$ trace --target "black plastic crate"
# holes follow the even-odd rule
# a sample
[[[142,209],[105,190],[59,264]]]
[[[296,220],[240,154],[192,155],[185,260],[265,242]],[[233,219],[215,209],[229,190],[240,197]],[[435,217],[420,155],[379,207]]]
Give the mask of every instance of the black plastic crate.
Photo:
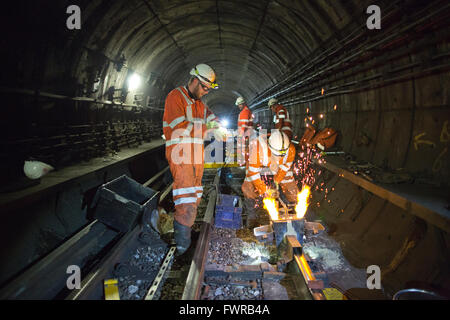
[[[158,196],[158,192],[143,186],[134,180],[124,175],[103,185],[98,189],[93,202],[93,206],[96,206],[94,216],[95,219],[114,229],[124,232],[131,230],[140,220],[143,215],[150,216],[151,211],[157,207]]]

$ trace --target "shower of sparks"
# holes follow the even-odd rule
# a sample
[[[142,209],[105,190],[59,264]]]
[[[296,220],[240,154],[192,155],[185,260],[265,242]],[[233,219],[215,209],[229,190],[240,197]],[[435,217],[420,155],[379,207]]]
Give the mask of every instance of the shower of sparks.
[[[317,181],[318,178],[323,177],[323,170],[313,167],[313,160],[320,164],[326,163],[325,158],[322,157],[323,153],[313,145],[303,144],[301,146],[298,154],[299,158],[293,165],[293,170],[295,177],[297,177],[300,186],[300,182],[304,186],[309,185],[312,191],[319,192],[324,192],[324,202],[331,205],[331,199],[328,197],[335,188],[328,188],[322,179]],[[314,202],[318,208],[321,206],[320,202]]]
[[[269,198],[264,198],[263,200],[264,206],[264,210],[265,208],[268,212],[272,220],[278,220],[279,218],[278,210],[277,208],[275,199]]]
[[[313,186],[316,180],[316,170],[313,168],[312,163],[315,158],[318,161],[325,162],[321,157],[323,156],[313,146],[309,145],[302,145],[299,154],[299,160],[293,164],[293,170],[295,175],[299,177],[302,185],[306,185]]]
[[[309,203],[310,190],[310,186],[306,185],[304,185],[301,192],[297,194],[297,204],[295,208],[296,213],[297,215],[297,219],[302,219],[304,216],[307,210]]]

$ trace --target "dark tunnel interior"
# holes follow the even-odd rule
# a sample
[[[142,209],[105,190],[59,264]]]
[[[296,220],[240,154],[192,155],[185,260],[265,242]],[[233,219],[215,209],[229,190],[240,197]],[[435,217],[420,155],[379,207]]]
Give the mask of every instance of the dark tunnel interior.
[[[334,150],[346,153],[351,163],[368,162],[380,171],[380,184],[401,190],[393,195],[381,187],[371,187],[332,168],[323,169],[322,181],[313,192],[311,206],[334,239],[339,243],[346,258],[355,268],[380,265],[386,298],[407,287],[420,287],[447,295],[450,290],[450,148],[450,1],[440,0],[313,0],[122,0],[26,1],[2,2],[2,20],[0,90],[2,105],[0,109],[0,203],[1,211],[0,288],[57,247],[91,221],[90,205],[98,186],[123,174],[129,175],[141,183],[167,166],[163,147],[139,156],[133,151],[140,146],[162,146],[163,116],[166,96],[175,88],[187,84],[191,68],[202,62],[215,69],[219,90],[212,90],[201,100],[222,120],[226,119],[235,130],[239,113],[234,101],[243,96],[260,126],[270,129],[273,117],[267,102],[274,97],[290,111],[294,140],[299,140],[307,127],[332,128],[338,132]],[[24,162],[33,160],[48,164],[55,169],[41,179],[29,179],[24,174]],[[379,29],[367,10],[372,4],[381,9]],[[165,175],[159,183],[170,183],[170,175]]]

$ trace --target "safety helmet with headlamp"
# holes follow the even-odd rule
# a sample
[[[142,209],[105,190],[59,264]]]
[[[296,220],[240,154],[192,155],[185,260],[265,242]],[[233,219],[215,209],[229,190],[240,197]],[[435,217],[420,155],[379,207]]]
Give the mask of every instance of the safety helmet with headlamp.
[[[276,156],[284,156],[287,152],[288,151],[290,146],[290,142],[288,137],[286,134],[279,130],[273,130],[268,140],[268,145],[272,153]]]
[[[216,80],[216,75],[213,69],[209,66],[205,64],[199,64],[193,68],[190,72],[190,75],[197,77],[200,81],[207,84],[213,89],[218,89],[218,85],[215,80]]]
[[[235,103],[236,106],[243,104],[245,104],[245,99],[242,97],[238,97]]]
[[[276,98],[271,98],[268,103],[268,106],[271,107],[279,102],[278,101]]]

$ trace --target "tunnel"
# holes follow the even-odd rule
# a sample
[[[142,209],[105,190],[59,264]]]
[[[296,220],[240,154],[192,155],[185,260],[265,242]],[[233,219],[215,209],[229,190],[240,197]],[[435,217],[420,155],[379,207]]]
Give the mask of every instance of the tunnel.
[[[234,103],[238,97],[244,97],[258,127],[271,130],[274,114],[267,102],[274,98],[285,107],[290,116],[298,160],[303,156],[301,139],[308,128],[336,131],[336,141],[304,170],[314,175],[309,206],[312,221],[319,221],[350,265],[368,272],[370,266],[380,268],[383,290],[370,290],[366,288],[338,288],[350,298],[391,300],[401,290],[422,290],[422,297],[450,297],[450,155],[449,150],[450,90],[449,38],[450,2],[437,0],[270,0],[254,1],[232,0],[122,0],[26,1],[2,2],[2,19],[0,91],[2,98],[0,136],[0,205],[1,209],[0,290],[2,299],[26,299],[29,290],[33,299],[60,299],[70,292],[60,287],[43,290],[31,280],[46,269],[43,261],[50,257],[60,265],[95,265],[97,257],[117,241],[118,233],[103,225],[93,225],[96,194],[105,184],[124,176],[147,186],[151,177],[152,189],[162,190],[172,183],[164,148],[163,119],[167,95],[174,89],[188,84],[191,69],[200,64],[208,64],[215,72],[218,89],[209,91],[201,100],[223,122],[228,121],[230,130],[236,130],[240,111]],[[62,252],[79,240],[90,244],[85,256],[64,260]],[[32,178],[24,172],[27,164],[38,163],[45,165],[44,175]],[[239,176],[234,169],[225,172],[231,180]],[[305,176],[295,174],[300,189]],[[89,232],[96,232],[95,237],[84,239]],[[171,202],[171,193],[161,193]],[[47,269],[47,282],[53,282]],[[68,277],[65,267],[62,278]]]

